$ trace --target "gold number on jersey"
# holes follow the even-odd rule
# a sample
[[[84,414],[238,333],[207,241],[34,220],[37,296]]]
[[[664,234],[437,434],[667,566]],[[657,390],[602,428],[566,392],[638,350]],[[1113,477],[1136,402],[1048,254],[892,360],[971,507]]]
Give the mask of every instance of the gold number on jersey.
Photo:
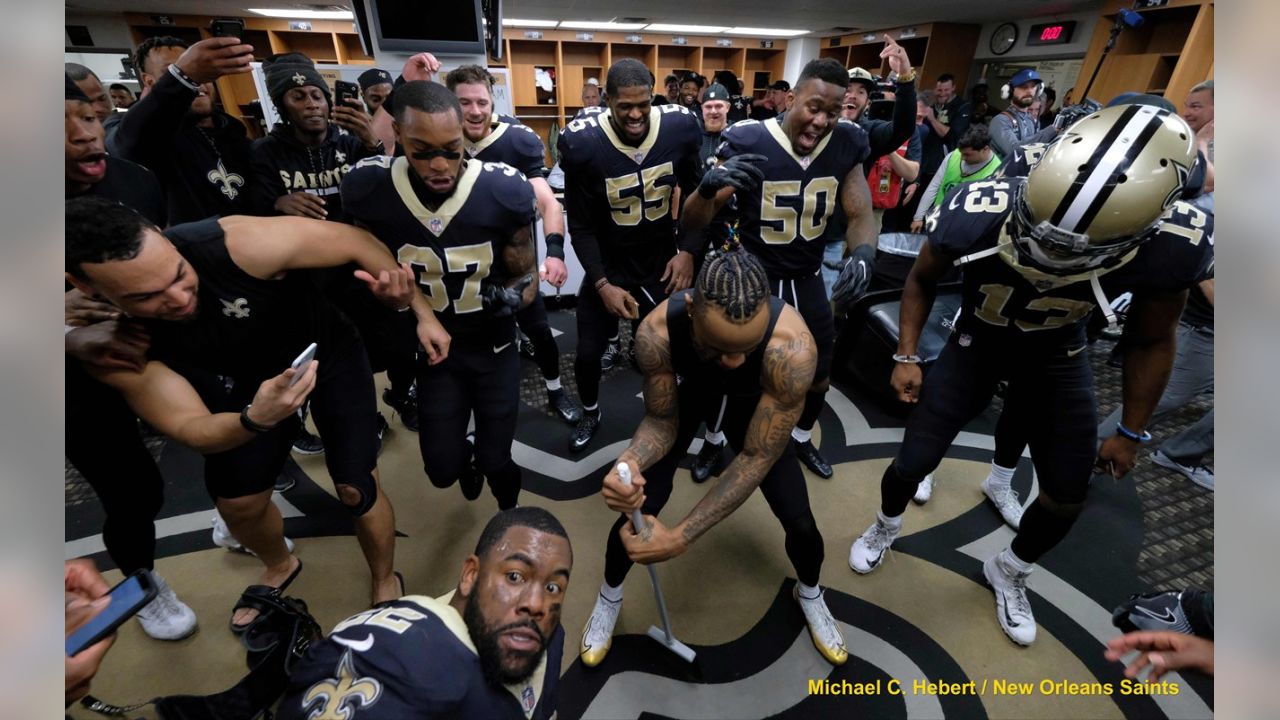
[[[401,635],[410,628],[413,623],[428,618],[426,614],[409,608],[399,607],[366,611],[352,617],[340,623],[334,628],[333,633],[336,634],[346,629],[359,625],[372,625],[386,629]]]
[[[839,192],[839,181],[833,177],[822,177],[811,180],[804,188],[799,213],[793,208],[778,204],[779,199],[785,197],[798,197],[802,195],[800,181],[764,181],[761,187],[761,239],[769,244],[789,244],[799,237],[807,241],[817,240],[823,236],[827,222],[834,211],[835,202]],[[818,214],[818,197],[822,196],[823,214]],[[781,223],[779,229],[765,223]]]
[[[964,209],[969,212],[986,212],[997,213],[1004,212],[1008,206],[1008,183],[1003,181],[984,181],[971,184],[965,194]],[[984,192],[991,189],[990,193]]]
[[[475,270],[466,279],[459,297],[453,301],[455,314],[464,314],[482,310],[482,302],[480,298],[481,282],[489,274],[493,261],[492,243],[480,243],[475,245],[450,247],[445,250],[443,263],[435,251],[428,247],[406,245],[401,247],[397,255],[399,262],[420,266],[418,278],[435,312],[444,312],[451,303],[443,278],[446,270],[451,273],[465,272],[469,266],[475,266]]]
[[[1040,323],[1019,319],[1014,324],[1023,331],[1034,331],[1051,329],[1066,326],[1076,322],[1087,316],[1094,308],[1094,303],[1051,296],[1040,296],[1027,303],[1026,309],[1047,313],[1044,320]],[[1004,310],[1014,291],[1012,287],[998,284],[984,284],[978,288],[984,296],[984,301],[975,311],[975,316],[986,323],[999,327],[1007,327],[1011,319],[1004,315]],[[1056,311],[1062,314],[1050,314]]]
[[[589,126],[594,127],[599,125],[594,115],[587,115],[583,117],[573,120],[567,124],[566,129],[572,132],[577,132],[582,130]]]
[[[1207,222],[1207,215],[1199,209],[1187,203],[1178,203],[1173,206],[1169,212],[1170,218],[1175,212],[1187,216],[1190,228],[1173,222],[1164,223],[1160,226],[1162,231],[1187,238],[1191,245],[1198,245],[1203,237],[1203,229]]]
[[[673,162],[666,162],[659,165],[643,169],[641,173],[606,179],[606,192],[612,212],[613,221],[620,226],[634,226],[640,224],[642,212],[645,220],[657,221],[670,213],[671,185],[657,185],[658,181],[663,177],[674,174]],[[623,192],[634,187],[642,187],[642,197],[634,195],[622,196]]]

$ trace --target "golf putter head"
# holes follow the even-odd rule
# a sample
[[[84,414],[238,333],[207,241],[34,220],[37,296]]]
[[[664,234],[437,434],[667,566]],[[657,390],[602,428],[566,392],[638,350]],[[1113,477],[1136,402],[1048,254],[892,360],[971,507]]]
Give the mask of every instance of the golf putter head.
[[[694,650],[678,640],[673,635],[668,638],[667,632],[656,626],[650,626],[646,633],[652,638],[677,655],[686,662],[691,663],[695,662],[696,654]]]

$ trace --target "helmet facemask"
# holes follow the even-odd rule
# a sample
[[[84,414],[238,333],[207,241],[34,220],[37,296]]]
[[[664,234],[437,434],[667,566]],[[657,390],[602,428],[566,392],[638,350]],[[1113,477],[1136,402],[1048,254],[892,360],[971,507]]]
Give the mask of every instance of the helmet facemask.
[[[1160,224],[1158,219],[1145,231],[1129,237],[1117,238],[1109,242],[1095,243],[1085,234],[1073,233],[1053,225],[1048,219],[1036,223],[1025,203],[1025,182],[1016,189],[1010,235],[1021,262],[1044,272],[1061,275],[1075,274],[1103,267],[1122,256],[1151,237]]]

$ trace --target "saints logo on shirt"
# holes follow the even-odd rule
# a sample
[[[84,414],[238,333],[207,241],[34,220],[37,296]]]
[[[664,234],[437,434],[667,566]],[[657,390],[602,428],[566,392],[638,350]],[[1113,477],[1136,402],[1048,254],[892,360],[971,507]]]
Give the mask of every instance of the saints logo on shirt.
[[[316,683],[307,690],[301,701],[304,711],[314,706],[308,720],[352,720],[357,708],[368,708],[376,703],[382,694],[382,685],[376,678],[356,676],[351,650],[347,650],[342,656],[335,671],[335,676]]]

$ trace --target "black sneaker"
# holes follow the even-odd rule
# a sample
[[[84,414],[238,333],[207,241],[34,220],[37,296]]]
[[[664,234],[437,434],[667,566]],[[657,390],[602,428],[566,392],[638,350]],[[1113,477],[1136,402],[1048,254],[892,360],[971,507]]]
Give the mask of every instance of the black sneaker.
[[[418,411],[416,399],[416,383],[410,385],[408,393],[403,397],[395,395],[390,388],[384,391],[382,396],[383,402],[391,408],[399,417],[405,428],[413,432],[418,432],[419,424]]]
[[[557,390],[548,390],[548,397],[549,407],[565,422],[571,425],[576,425],[581,418],[582,414],[580,407],[573,401],[563,389]]]
[[[380,454],[383,448],[384,435],[389,431],[390,427],[388,422],[381,412],[377,412],[377,428],[378,454]]]
[[[479,497],[484,487],[484,476],[475,465],[475,436],[470,434],[465,438],[470,448],[467,462],[459,480],[460,488],[465,499],[472,502]]]
[[[708,478],[719,473],[722,469],[722,463],[724,444],[715,444],[705,440],[695,459],[690,472],[695,483],[705,482]]]
[[[601,423],[601,414],[599,409],[592,411],[584,411],[572,435],[570,445],[570,451],[576,453],[583,451],[589,445]]]
[[[273,488],[274,491],[283,493],[293,489],[296,485],[296,479],[290,474],[283,472],[277,476]]]
[[[811,441],[800,442],[793,439],[797,455],[801,462],[813,473],[824,479],[829,479],[833,477],[833,471],[830,465],[813,445]]]
[[[536,359],[536,349],[531,339],[521,333],[519,344],[519,350],[520,354],[530,359]]]
[[[616,365],[622,353],[621,347],[620,343],[614,343],[610,342],[606,348],[601,358],[601,367],[603,371],[609,371]]]
[[[299,433],[292,446],[293,452],[303,455],[314,455],[324,453],[324,444],[320,437],[309,432],[304,426],[300,428]]]
[[[1112,624],[1124,632],[1147,631],[1170,631],[1213,639],[1213,627],[1208,621],[1203,610],[1205,591],[1193,588],[1182,590],[1131,595],[1129,600],[1113,609]]]

